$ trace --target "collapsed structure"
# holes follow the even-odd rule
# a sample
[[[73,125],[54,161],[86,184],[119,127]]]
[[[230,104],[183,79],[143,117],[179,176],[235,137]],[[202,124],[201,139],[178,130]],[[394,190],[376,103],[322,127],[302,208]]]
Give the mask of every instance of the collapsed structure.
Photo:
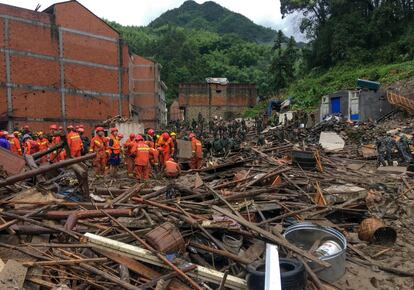
[[[223,78],[208,78],[205,83],[192,83],[180,84],[179,89],[179,107],[181,110],[185,120],[197,119],[199,112],[205,119],[210,120],[216,116],[229,120],[240,116],[244,112],[246,108],[252,107],[256,104],[257,94],[256,86],[253,84],[243,84],[229,83],[227,79]]]
[[[136,56],[130,56],[127,45],[121,38],[117,31],[78,2],[73,0],[55,4],[41,12],[0,4],[0,28],[3,32],[0,36],[0,127],[6,127],[10,130],[25,124],[44,130],[51,124],[84,124],[87,132],[91,131],[94,125],[111,117],[118,115],[135,119],[156,127],[166,123],[166,112],[164,92],[166,88],[160,80],[160,65]],[[135,84],[145,79],[144,86]]]

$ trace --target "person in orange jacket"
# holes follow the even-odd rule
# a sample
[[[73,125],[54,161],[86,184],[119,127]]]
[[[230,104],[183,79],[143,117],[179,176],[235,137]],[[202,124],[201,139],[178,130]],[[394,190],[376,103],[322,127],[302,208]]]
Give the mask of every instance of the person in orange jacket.
[[[191,133],[189,136],[192,146],[192,157],[190,161],[190,168],[193,169],[200,169],[202,165],[203,154],[203,150],[201,141],[199,141],[194,133]]]
[[[18,138],[18,131],[16,131],[12,134],[8,135],[8,140],[10,144],[10,148],[11,152],[16,153],[14,154],[22,155],[22,150],[21,146],[20,141]]]
[[[156,146],[157,148],[161,148],[159,155],[160,163],[163,168],[165,166],[165,162],[174,154],[174,144],[169,134],[170,133],[165,132],[158,138]]]
[[[49,127],[50,131],[50,135],[52,136],[50,147],[56,146],[62,142],[61,136],[60,135],[61,131],[57,129],[59,128],[54,124]],[[56,150],[51,153],[50,154],[49,159],[50,157],[50,162],[55,163],[66,159],[66,150],[63,148],[59,148],[61,149]]]
[[[168,177],[173,178],[177,178],[181,172],[181,169],[178,163],[175,162],[173,158],[170,158],[170,159],[166,161],[164,171],[165,176]]]
[[[47,138],[45,137],[43,132],[41,131],[39,132],[38,133],[38,138],[37,143],[39,147],[39,152],[41,152],[47,150],[49,147],[49,142]],[[46,155],[42,157],[41,156],[40,164],[44,164],[48,163],[48,156]]]
[[[140,135],[137,135],[136,140],[137,144],[135,145],[133,153],[135,157],[135,170],[136,178],[139,180],[147,180],[149,179],[150,167],[150,162],[149,164],[150,159],[150,155],[151,155],[149,146],[144,142],[144,138]]]
[[[128,176],[132,177],[134,174],[134,159],[132,150],[133,150],[136,144],[135,135],[134,133],[131,133],[129,137],[125,142],[123,146],[124,150],[125,157],[125,161],[127,169]]]
[[[154,148],[155,148],[155,141],[157,140],[154,140],[155,136],[153,135],[155,135],[155,131],[152,129],[148,129],[147,131],[146,138],[146,142],[149,147]]]
[[[29,134],[27,134],[23,136],[23,144],[24,154],[26,155],[30,155],[35,153],[38,152],[38,146],[37,142],[35,142]]]
[[[120,154],[121,152],[121,145],[120,141],[118,137],[118,129],[116,128],[111,128],[110,131],[111,133],[109,139],[109,144],[108,142],[110,154],[109,158],[110,172],[111,176],[115,177],[117,173],[121,160]]]
[[[81,138],[79,134],[74,128],[71,124],[70,126],[67,127],[68,131],[67,137],[67,141],[70,151],[71,157],[73,158],[80,157],[83,146],[83,144]]]
[[[104,135],[104,129],[101,127],[97,127],[96,130],[96,136],[92,138],[89,150],[90,153],[97,153],[97,154],[93,162],[94,170],[95,170],[95,174],[97,178],[101,177],[105,174],[105,170],[107,161],[107,156],[109,155],[109,151],[107,142],[107,138]]]

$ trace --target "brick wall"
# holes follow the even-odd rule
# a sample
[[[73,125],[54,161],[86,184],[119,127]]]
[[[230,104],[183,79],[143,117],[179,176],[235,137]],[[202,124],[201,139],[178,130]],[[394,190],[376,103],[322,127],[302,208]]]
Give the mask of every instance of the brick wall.
[[[158,128],[163,125],[162,120],[165,114],[165,104],[161,99],[161,91],[160,70],[159,65],[150,60],[134,54],[131,58],[130,71],[130,90],[131,102],[138,110],[138,117],[139,121],[143,122],[146,128],[152,127],[153,128]]]
[[[209,119],[209,116],[213,117],[216,116],[229,119],[242,115],[246,108],[254,106],[256,103],[257,93],[255,85],[249,84],[231,84],[225,85],[201,83],[199,84],[180,84],[179,93],[179,107],[185,109],[185,118],[188,120],[197,119],[198,114],[200,111],[204,118]]]
[[[8,124],[9,129],[27,124],[37,129],[46,129],[52,123],[63,125],[68,124],[83,124],[89,128],[105,119],[119,114],[129,117],[129,91],[128,74],[129,58],[128,47],[119,39],[119,34],[91,12],[76,1],[69,1],[52,6],[43,12],[38,12],[0,4],[0,125]]]

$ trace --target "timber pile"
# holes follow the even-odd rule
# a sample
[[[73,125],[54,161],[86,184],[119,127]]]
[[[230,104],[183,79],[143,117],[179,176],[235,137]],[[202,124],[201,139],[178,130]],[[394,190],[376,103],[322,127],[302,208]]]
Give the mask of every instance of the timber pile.
[[[325,267],[330,266],[308,251],[289,243],[283,236],[283,231],[290,225],[304,221],[337,229],[348,238],[346,275],[338,281],[329,283],[320,280],[314,271],[308,266],[308,289],[374,289],[380,285],[384,289],[404,289],[408,285],[413,285],[414,267],[409,258],[414,256],[414,248],[410,246],[413,236],[414,184],[406,174],[377,172],[373,161],[361,160],[351,154],[343,155],[326,155],[313,145],[305,150],[316,154],[313,169],[301,167],[291,156],[302,148],[288,142],[270,142],[263,147],[247,146],[198,171],[187,171],[177,180],[156,179],[139,184],[128,178],[98,182],[90,178],[86,185],[80,168],[73,169],[75,174],[66,169],[52,176],[53,167],[33,169],[25,173],[0,180],[2,197],[0,248],[0,258],[5,262],[4,269],[0,274],[0,286],[30,289],[246,289],[246,266],[265,259],[265,243],[279,245],[279,256],[293,258]],[[385,245],[374,245],[358,238],[359,224],[366,218],[376,216],[398,232],[397,243]],[[65,182],[69,192],[79,191],[83,194],[75,200],[72,195],[58,196],[52,192]],[[84,159],[79,159],[66,166],[81,165]],[[20,275],[4,274],[12,268]]]

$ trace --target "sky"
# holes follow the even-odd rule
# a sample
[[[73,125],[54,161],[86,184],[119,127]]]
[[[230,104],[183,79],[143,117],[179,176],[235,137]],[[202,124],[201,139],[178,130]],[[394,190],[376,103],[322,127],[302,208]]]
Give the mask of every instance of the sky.
[[[162,14],[168,10],[179,7],[186,0],[77,0],[93,12],[100,17],[126,25],[145,26]],[[214,1],[231,10],[242,14],[258,24],[276,29],[282,29],[288,35],[300,36],[297,21],[293,15],[283,20],[280,11],[280,0],[216,0]],[[39,3],[41,6],[40,11],[57,2],[63,2],[58,0],[0,0],[1,3],[22,7],[34,10]],[[206,2],[205,0],[195,0],[200,3]]]

